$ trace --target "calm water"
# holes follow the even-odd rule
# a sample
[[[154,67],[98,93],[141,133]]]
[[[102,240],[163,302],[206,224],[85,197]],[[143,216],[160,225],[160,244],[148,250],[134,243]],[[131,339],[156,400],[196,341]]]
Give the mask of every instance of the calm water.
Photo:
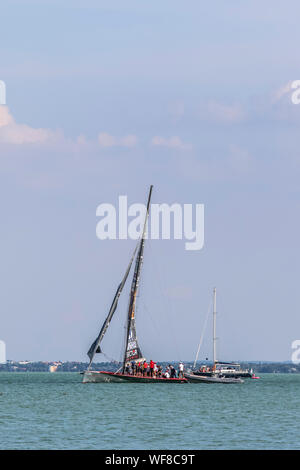
[[[261,380],[246,380],[244,384],[223,385],[219,384],[81,384],[81,375],[73,373],[0,373],[0,449],[300,449],[300,375],[274,374],[263,375]]]

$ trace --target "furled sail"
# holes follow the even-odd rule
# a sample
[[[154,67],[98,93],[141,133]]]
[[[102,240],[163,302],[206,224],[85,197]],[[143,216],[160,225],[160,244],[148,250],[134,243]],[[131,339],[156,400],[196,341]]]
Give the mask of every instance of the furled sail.
[[[115,295],[108,314],[103,324],[98,336],[91,346],[87,354],[90,360],[88,368],[89,369],[93,360],[95,353],[102,353],[100,345],[107,330],[111,320],[116,310],[118,303],[119,298],[125,284],[133,262],[138,246],[137,245],[132,256],[129,264],[125,274],[120,284],[119,285]]]
[[[153,186],[151,185],[148,198],[147,206],[147,210],[145,219],[142,236],[139,244],[139,248],[136,260],[134,273],[132,282],[131,287],[128,311],[127,332],[126,347],[124,356],[123,367],[123,374],[127,363],[133,360],[136,361],[139,359],[143,359],[143,355],[137,341],[135,318],[136,299],[139,285],[140,275],[143,258],[147,221],[149,213],[150,203],[152,191]]]

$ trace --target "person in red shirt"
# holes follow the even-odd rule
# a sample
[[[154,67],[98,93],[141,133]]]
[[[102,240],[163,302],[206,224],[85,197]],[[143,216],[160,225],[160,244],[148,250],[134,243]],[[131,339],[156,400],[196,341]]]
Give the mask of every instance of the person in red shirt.
[[[150,363],[150,376],[153,377],[154,363],[151,358]]]
[[[143,366],[143,376],[146,376],[147,372],[148,365],[146,361],[144,361]]]

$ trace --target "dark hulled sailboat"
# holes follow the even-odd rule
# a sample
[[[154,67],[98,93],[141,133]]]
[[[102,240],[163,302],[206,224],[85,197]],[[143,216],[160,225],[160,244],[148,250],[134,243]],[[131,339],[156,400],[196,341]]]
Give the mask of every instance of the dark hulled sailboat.
[[[98,336],[89,349],[88,354],[90,361],[88,368],[84,373],[83,379],[83,383],[108,382],[135,382],[178,383],[183,383],[187,382],[187,378],[164,378],[133,375],[126,373],[127,366],[133,361],[136,363],[145,361],[137,339],[135,319],[136,301],[139,286],[141,270],[143,259],[147,221],[149,213],[153,185],[151,186],[148,197],[147,207],[142,236],[131,258],[130,262],[123,278],[117,290],[110,309]],[[98,371],[91,370],[91,366],[96,353],[101,353],[101,343],[117,307],[118,301],[129,274],[132,264],[136,256],[135,267],[131,286],[127,319],[127,323],[125,349],[122,368],[118,372]]]

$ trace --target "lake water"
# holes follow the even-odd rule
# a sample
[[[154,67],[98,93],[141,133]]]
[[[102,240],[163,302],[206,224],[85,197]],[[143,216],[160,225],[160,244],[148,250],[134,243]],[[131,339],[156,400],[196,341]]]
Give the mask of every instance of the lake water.
[[[244,384],[223,385],[219,384],[81,384],[81,375],[73,373],[0,373],[0,449],[276,449],[300,449],[300,375],[286,374],[264,374],[260,380],[246,379]]]

